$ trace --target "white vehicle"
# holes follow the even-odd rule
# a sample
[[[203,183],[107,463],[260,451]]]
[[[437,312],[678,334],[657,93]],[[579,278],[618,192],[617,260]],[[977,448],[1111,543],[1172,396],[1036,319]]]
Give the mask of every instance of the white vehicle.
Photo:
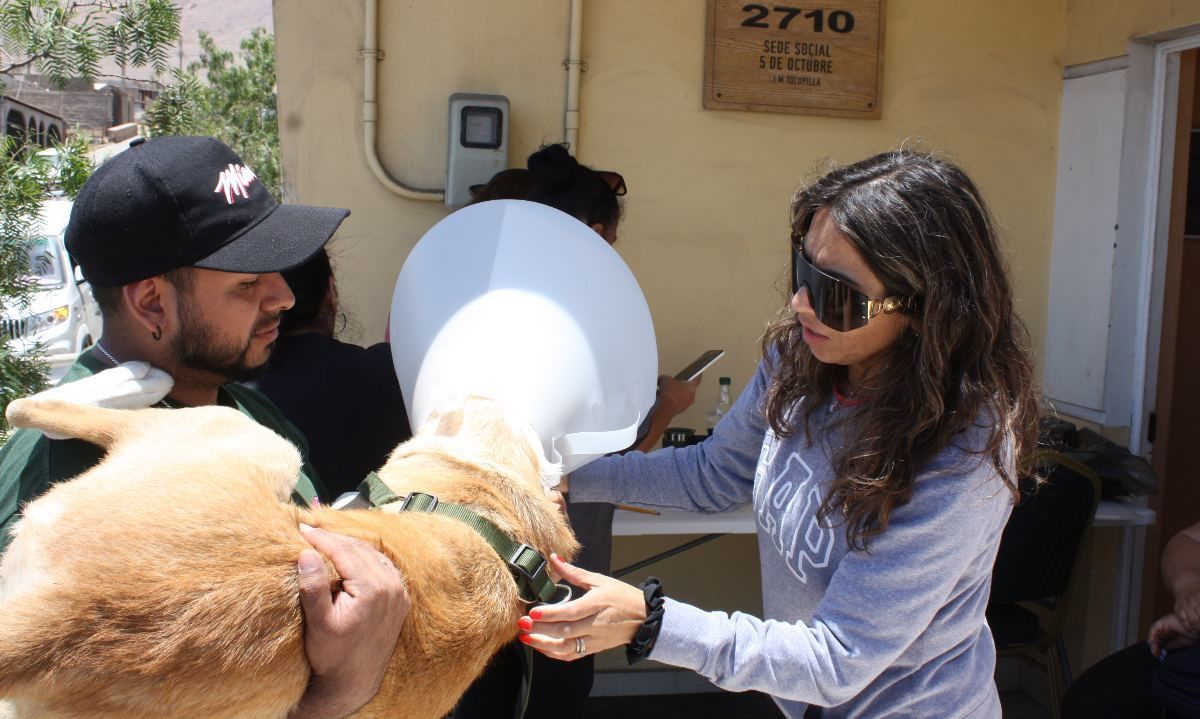
[[[44,203],[40,212],[40,223],[29,252],[29,276],[36,284],[29,306],[21,308],[7,303],[0,312],[0,333],[14,352],[29,352],[39,345],[50,365],[64,365],[72,362],[79,352],[92,344],[102,334],[101,318],[88,284],[77,269],[73,267],[64,245],[64,234],[73,204],[70,200],[52,199]]]

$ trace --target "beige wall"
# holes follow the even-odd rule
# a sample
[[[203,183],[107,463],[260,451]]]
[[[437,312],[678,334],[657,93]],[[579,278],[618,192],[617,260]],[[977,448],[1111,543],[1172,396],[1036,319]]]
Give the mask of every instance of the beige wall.
[[[1200,3],[1192,0],[1067,0],[1067,8],[1065,46],[1063,56],[1065,65],[1073,65],[1125,55],[1127,43],[1134,38],[1176,29],[1200,22]]]
[[[343,306],[362,333],[353,339],[369,343],[382,339],[394,281],[409,250],[425,231],[448,213],[443,203],[402,200],[381,186],[365,164],[362,136],[362,60],[358,53],[364,42],[364,12],[361,0],[289,0],[275,4],[281,141],[286,192],[293,201],[347,207],[353,211],[332,244]],[[379,46],[386,55],[378,67],[379,157],[395,179],[417,188],[444,186],[448,100],[452,92],[482,92],[508,95],[513,107],[509,138],[513,158],[523,158],[544,141],[560,139],[565,83],[562,61],[566,53],[567,10],[565,3],[543,3],[535,9],[522,0],[403,3],[379,0]]]
[[[980,3],[967,12],[957,0],[891,3],[888,13],[883,118],[877,121],[703,110],[704,3],[677,1],[652,5],[629,0],[585,1],[580,157],[583,163],[623,171],[631,189],[617,247],[640,280],[654,316],[663,372],[677,370],[705,347],[725,347],[729,352],[714,374],[731,374],[736,390],[750,378],[757,356],[756,340],[766,320],[781,306],[789,197],[825,157],[846,163],[902,143],[920,143],[954,157],[978,181],[1002,228],[1021,310],[1040,349],[1044,325],[1065,11],[1063,2]],[[396,177],[416,186],[442,186],[447,95],[458,90],[505,94],[512,101],[511,165],[519,165],[537,143],[561,139],[567,3],[506,0],[484,4],[462,0],[404,5],[381,0],[380,156]],[[343,295],[367,342],[381,338],[394,278],[413,242],[446,212],[441,204],[401,200],[380,187],[363,163],[361,144],[361,2],[292,0],[276,4],[284,173],[293,197],[305,202],[348,206],[354,211],[335,246]],[[716,391],[713,376],[682,423],[699,427]]]

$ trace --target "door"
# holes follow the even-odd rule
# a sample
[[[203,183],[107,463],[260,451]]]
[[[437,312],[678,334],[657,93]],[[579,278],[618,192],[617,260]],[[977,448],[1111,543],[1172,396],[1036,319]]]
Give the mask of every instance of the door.
[[[1150,501],[1160,521],[1147,532],[1140,636],[1145,637],[1150,621],[1173,610],[1173,599],[1160,582],[1159,563],[1166,544],[1175,533],[1200,520],[1200,475],[1195,447],[1200,437],[1200,373],[1196,372],[1200,357],[1200,162],[1200,49],[1181,52],[1178,112],[1176,123],[1164,287],[1157,390],[1152,418],[1151,460],[1159,479],[1160,493]]]

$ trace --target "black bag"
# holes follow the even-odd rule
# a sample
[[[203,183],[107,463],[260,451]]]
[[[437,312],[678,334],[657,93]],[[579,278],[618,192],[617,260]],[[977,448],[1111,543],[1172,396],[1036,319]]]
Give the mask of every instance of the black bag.
[[[1073,424],[1055,417],[1042,417],[1039,445],[1056,450],[1090,468],[1100,478],[1102,499],[1113,499],[1153,495],[1157,493],[1155,473],[1146,459],[1111,441],[1090,429],[1079,429]]]
[[[1160,666],[1152,678],[1152,691],[1156,699],[1170,712],[1169,716],[1177,715],[1183,717],[1200,717],[1200,647],[1191,647],[1168,653]]]

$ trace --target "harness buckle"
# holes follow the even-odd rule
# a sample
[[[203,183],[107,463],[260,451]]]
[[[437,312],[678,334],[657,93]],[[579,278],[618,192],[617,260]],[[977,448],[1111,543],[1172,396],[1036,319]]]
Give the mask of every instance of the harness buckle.
[[[435,511],[439,504],[439,500],[436,496],[421,492],[411,492],[404,500],[401,506],[401,511],[413,511],[431,513]]]
[[[537,582],[536,577],[540,574],[544,574],[547,560],[535,549],[526,544],[522,544],[514,550],[507,563],[509,567],[523,579],[523,584],[533,593],[534,597],[538,597]],[[536,557],[537,564],[531,568],[525,564]]]

